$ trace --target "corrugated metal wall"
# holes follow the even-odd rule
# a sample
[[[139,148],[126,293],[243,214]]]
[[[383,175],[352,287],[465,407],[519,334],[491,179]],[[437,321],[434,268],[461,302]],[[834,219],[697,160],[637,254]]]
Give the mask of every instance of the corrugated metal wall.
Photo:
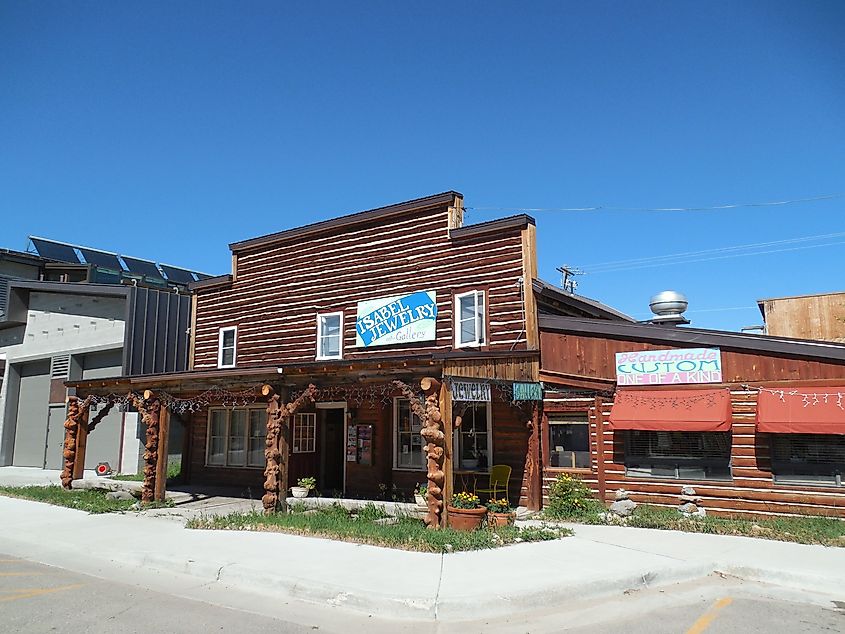
[[[135,288],[130,300],[130,318],[127,324],[123,375],[136,375],[184,371],[188,369],[189,347],[189,334],[191,303],[190,296],[173,292],[142,288]]]

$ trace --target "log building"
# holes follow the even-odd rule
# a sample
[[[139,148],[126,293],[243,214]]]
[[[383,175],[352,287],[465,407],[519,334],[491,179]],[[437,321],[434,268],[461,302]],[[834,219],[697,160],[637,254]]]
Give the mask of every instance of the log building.
[[[542,313],[627,322],[631,319],[600,303],[566,294],[537,280],[535,221],[525,214],[473,225],[463,225],[463,196],[453,191],[230,244],[232,273],[192,284],[193,300],[190,371],[74,383],[78,396],[156,409],[144,419],[157,428],[172,416],[187,427],[182,474],[190,484],[235,485],[261,495],[270,509],[298,478],[313,476],[322,495],[408,499],[416,485],[427,482],[436,513],[452,490],[487,486],[491,465],[511,466],[508,493],[511,501],[540,507],[540,410],[538,314]],[[155,462],[162,434],[157,433],[146,454]],[[148,470],[152,480],[157,472],[152,463]]]

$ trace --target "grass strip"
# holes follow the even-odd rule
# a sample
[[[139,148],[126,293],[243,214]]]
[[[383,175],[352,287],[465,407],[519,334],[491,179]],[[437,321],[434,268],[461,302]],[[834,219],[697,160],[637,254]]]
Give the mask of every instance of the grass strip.
[[[16,487],[0,486],[0,495],[22,499],[37,501],[84,511],[94,514],[131,510],[136,500],[115,500],[106,497],[106,492],[93,490],[67,490],[59,486],[28,486]]]
[[[679,513],[677,509],[640,504],[629,517],[607,522],[604,509],[591,508],[586,512],[554,515],[546,513],[546,519],[597,525],[609,524],[664,530],[673,530],[696,533],[752,537],[805,544],[845,547],[845,521],[836,518],[803,516],[799,517],[786,516],[751,519],[740,517],[711,516],[686,518]]]
[[[394,524],[379,524],[374,522],[387,516],[374,505],[368,505],[355,514],[337,505],[306,513],[300,508],[296,508],[290,513],[281,513],[266,515],[260,512],[236,512],[223,516],[191,518],[186,526],[193,529],[271,531],[301,535],[323,537],[344,541],[412,551],[441,553],[495,548],[515,543],[554,540],[571,534],[570,530],[555,528],[529,528],[501,527],[494,530],[489,528],[469,532],[455,531],[451,529],[428,530],[420,519],[404,517]]]

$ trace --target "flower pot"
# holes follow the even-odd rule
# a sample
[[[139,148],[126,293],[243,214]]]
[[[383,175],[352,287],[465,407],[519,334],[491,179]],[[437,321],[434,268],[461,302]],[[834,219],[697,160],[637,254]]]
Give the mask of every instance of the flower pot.
[[[484,506],[474,509],[461,509],[448,505],[448,524],[451,529],[462,531],[471,531],[476,530],[482,527],[487,510]]]
[[[510,526],[514,524],[516,515],[513,511],[509,513],[490,513],[488,516],[488,521],[490,526],[495,528],[497,527]]]
[[[415,503],[420,507],[426,507],[427,509],[427,504],[426,497],[422,495],[418,494],[414,494]]]
[[[311,490],[305,487],[293,486],[295,487],[291,487],[291,492],[294,498],[306,498]]]

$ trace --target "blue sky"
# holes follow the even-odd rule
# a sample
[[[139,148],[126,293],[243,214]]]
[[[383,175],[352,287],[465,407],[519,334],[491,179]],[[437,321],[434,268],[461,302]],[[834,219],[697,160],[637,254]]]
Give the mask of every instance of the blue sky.
[[[30,2],[0,2],[0,246],[23,248],[32,233],[217,273],[229,271],[231,241],[450,189],[464,192],[470,223],[510,214],[517,208],[706,206],[735,202],[764,202],[845,193],[845,2],[592,2],[518,3]],[[555,268],[565,262],[588,270],[601,263],[843,232],[844,198],[782,206],[694,212],[536,212],[540,271],[545,280],[560,281]],[[649,295],[668,287],[687,293],[693,325],[734,329],[761,321],[754,300],[763,297],[840,290],[844,243],[825,247],[584,275],[578,291],[645,319]]]

